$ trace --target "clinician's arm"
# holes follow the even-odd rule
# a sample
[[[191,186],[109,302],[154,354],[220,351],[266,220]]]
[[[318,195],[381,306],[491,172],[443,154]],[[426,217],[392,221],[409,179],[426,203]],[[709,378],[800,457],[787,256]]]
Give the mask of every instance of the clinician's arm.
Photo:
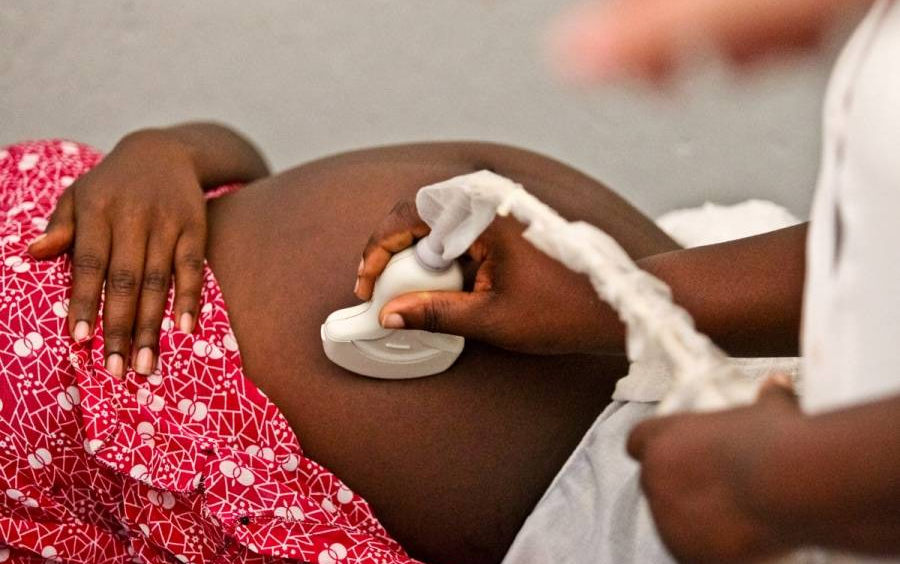
[[[520,237],[521,226],[509,220],[495,222],[470,248],[469,255],[478,267],[472,292],[420,292],[403,295],[386,304],[380,315],[384,326],[416,328],[462,335],[513,350],[534,353],[621,353],[624,349],[624,329],[615,312],[597,298],[586,277],[576,275],[534,249]],[[796,355],[804,278],[806,224],[753,237],[710,246],[657,253],[637,259],[639,265],[671,286],[675,300],[686,308],[695,319],[698,327],[732,355],[759,356]],[[398,205],[376,230],[365,250],[357,288],[358,298],[368,299],[374,282],[392,253],[400,251],[429,230],[416,214],[414,205]],[[638,229],[632,220],[613,214],[593,223],[616,237],[626,250],[625,234]],[[528,187],[553,193],[554,177],[533,175]],[[500,175],[507,171],[494,167]]]
[[[658,254],[638,261],[640,266],[668,283],[676,301],[691,313],[698,328],[731,354],[738,356],[794,356],[798,354],[799,332],[805,269],[805,251],[807,223],[756,236],[724,243]]]
[[[712,414],[687,414],[649,420],[637,426],[629,439],[629,453],[641,462],[641,482],[663,540],[678,560],[686,562],[752,561],[803,546],[822,546],[836,549],[886,555],[900,555],[900,396],[820,415],[806,416],[798,408],[795,397],[782,385],[768,385],[756,405]]]

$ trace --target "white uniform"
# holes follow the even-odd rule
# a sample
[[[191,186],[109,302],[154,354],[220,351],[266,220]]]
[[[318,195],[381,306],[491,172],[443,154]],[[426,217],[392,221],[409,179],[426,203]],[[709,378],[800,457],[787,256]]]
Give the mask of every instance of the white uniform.
[[[842,53],[826,97],[822,166],[812,214],[807,257],[808,265],[803,330],[806,381],[803,405],[809,410],[818,411],[900,394],[900,195],[900,2],[877,2]]]
[[[900,0],[879,0],[843,51],[833,74],[826,101],[822,167],[812,214],[808,245],[803,337],[805,360],[802,388],[804,409],[815,412],[900,394],[900,157]],[[504,564],[562,563],[589,564],[667,563],[672,561],[658,537],[638,482],[638,466],[625,455],[627,433],[642,419],[651,415],[668,382],[656,367],[633,370],[629,377],[620,381],[615,399],[590,429],[529,516],[504,559]],[[865,559],[807,552],[800,561],[821,563],[870,561]]]

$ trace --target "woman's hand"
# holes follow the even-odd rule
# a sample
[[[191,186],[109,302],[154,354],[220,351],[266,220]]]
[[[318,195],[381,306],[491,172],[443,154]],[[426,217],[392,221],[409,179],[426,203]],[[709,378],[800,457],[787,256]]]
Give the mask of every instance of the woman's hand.
[[[700,563],[757,561],[790,550],[798,543],[794,529],[804,525],[803,521],[781,514],[782,500],[804,484],[785,482],[779,479],[784,466],[779,459],[803,417],[787,376],[778,375],[765,382],[756,405],[709,414],[687,414],[651,419],[636,426],[628,439],[628,453],[641,464],[641,484],[648,501],[661,538],[675,558],[682,562]]]
[[[523,226],[509,218],[498,218],[469,249],[464,265],[475,271],[472,292],[416,292],[397,297],[385,305],[380,314],[383,326],[390,328],[411,328],[462,335],[508,349],[530,353],[573,353],[622,351],[624,330],[613,311],[601,301],[585,277],[575,273],[542,253],[521,237]],[[418,217],[413,201],[400,202],[371,237],[360,264],[355,292],[360,299],[369,299],[376,279],[392,256],[428,233],[430,228]]]
[[[602,3],[596,1],[573,10],[562,18],[553,33],[554,58],[565,75],[582,83],[634,76],[657,81],[672,73],[684,51],[710,47],[737,64],[742,65],[774,55],[788,54],[808,49],[818,44],[823,33],[838,15],[850,6],[863,4],[868,0],[614,0]]]
[[[148,130],[125,136],[102,162],[66,189],[50,219],[46,232],[31,244],[29,251],[36,259],[50,259],[72,248],[73,283],[68,313],[69,331],[75,340],[84,341],[94,332],[101,292],[105,289],[103,320],[106,368],[120,379],[130,358],[135,372],[148,375],[155,367],[161,323],[174,270],[176,291],[174,313],[179,328],[186,332],[192,331],[198,310],[204,265],[206,230],[206,208],[200,179],[188,147],[162,130]]]

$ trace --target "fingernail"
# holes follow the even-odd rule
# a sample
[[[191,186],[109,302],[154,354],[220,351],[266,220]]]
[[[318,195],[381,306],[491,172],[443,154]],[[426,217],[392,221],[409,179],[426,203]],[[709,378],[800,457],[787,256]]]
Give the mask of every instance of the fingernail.
[[[124,370],[124,365],[122,356],[116,353],[109,355],[106,361],[106,369],[114,376],[119,379],[122,378]]]
[[[355,284],[353,292],[355,294],[357,294],[359,288],[360,282],[360,280],[361,279],[357,278]]]
[[[73,338],[78,342],[83,341],[88,338],[90,330],[90,325],[85,321],[78,321],[75,326],[73,333]]]
[[[405,324],[403,318],[399,314],[395,313],[390,313],[384,317],[382,324],[383,328],[399,329],[403,328]]]
[[[153,369],[153,351],[148,347],[143,347],[138,352],[134,367],[135,371],[140,374],[147,375],[151,373]]]
[[[179,328],[182,332],[187,333],[192,333],[194,323],[193,316],[189,313],[186,312],[181,314],[179,318]]]
[[[29,246],[35,245],[47,237],[46,233],[37,236],[33,239],[30,241]]]
[[[779,386],[787,388],[791,388],[793,384],[790,376],[784,373],[778,373],[771,376],[771,381]]]
[[[357,272],[358,276],[362,276],[365,266],[364,259],[361,259],[359,264],[358,267]]]

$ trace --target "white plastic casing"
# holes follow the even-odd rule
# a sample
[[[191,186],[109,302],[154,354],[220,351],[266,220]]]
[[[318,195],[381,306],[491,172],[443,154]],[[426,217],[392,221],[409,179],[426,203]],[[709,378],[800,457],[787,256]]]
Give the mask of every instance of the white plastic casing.
[[[384,379],[409,379],[441,373],[452,365],[463,350],[464,338],[453,335],[416,330],[399,330],[382,328],[378,317],[383,306],[394,297],[410,292],[432,290],[458,291],[462,289],[463,278],[460,266],[455,262],[446,270],[436,271],[420,266],[413,247],[394,255],[375,284],[371,301],[352,307],[336,311],[327,317],[320,331],[326,356],[334,363],[357,374]]]

